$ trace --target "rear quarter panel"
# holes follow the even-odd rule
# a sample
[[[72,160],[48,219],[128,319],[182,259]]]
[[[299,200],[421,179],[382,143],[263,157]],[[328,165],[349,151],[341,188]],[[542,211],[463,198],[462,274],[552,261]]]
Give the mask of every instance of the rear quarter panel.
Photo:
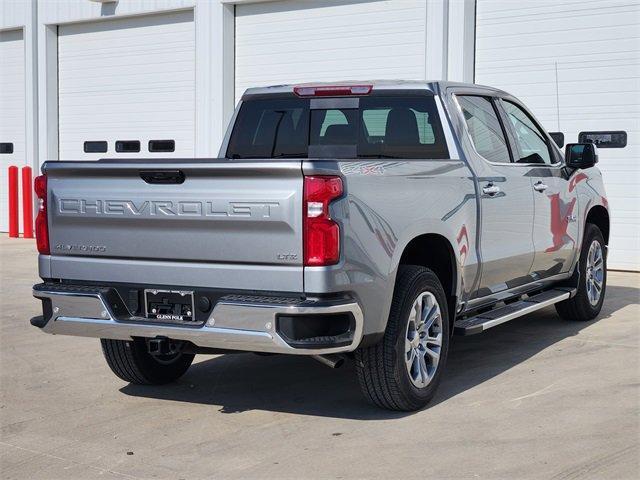
[[[304,279],[306,293],[350,292],[358,299],[364,310],[366,335],[384,331],[389,313],[398,266],[405,248],[412,239],[424,234],[439,234],[448,240],[455,254],[458,273],[458,296],[467,297],[473,286],[478,268],[475,241],[477,206],[473,180],[469,169],[462,160],[421,160],[375,161],[305,162],[303,168],[305,174],[339,174],[344,178],[345,196],[332,204],[331,216],[341,224],[343,254],[341,263],[331,268],[305,268]]]

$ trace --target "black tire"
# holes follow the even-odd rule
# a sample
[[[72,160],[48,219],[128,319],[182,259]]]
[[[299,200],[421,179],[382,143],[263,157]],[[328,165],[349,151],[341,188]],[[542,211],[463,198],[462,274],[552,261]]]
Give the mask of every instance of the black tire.
[[[115,375],[127,382],[142,385],[158,385],[173,382],[185,373],[194,359],[194,355],[181,353],[156,357],[148,353],[145,339],[137,339],[131,341],[121,340],[101,339],[102,350],[107,363]]]
[[[449,314],[447,307],[447,299],[438,277],[430,270],[421,266],[407,265],[400,267],[397,278],[388,322],[383,339],[373,346],[356,350],[355,355],[357,373],[362,392],[369,402],[382,408],[400,411],[413,411],[425,407],[434,396],[445,368],[450,338]],[[434,295],[439,305],[442,319],[442,343],[440,349],[440,358],[431,381],[426,386],[419,388],[412,382],[405,363],[405,340],[410,319],[409,314],[414,303],[423,292],[429,292]]]
[[[593,319],[600,313],[606,293],[607,268],[606,263],[606,245],[602,234],[599,228],[595,225],[589,223],[586,224],[584,238],[582,244],[578,267],[579,271],[579,275],[577,275],[577,292],[575,296],[567,300],[560,302],[555,305],[557,313],[564,319],[578,321],[588,321]],[[602,290],[598,302],[594,305],[589,301],[587,289],[587,264],[589,248],[594,241],[599,242],[602,253],[603,263],[603,273]]]

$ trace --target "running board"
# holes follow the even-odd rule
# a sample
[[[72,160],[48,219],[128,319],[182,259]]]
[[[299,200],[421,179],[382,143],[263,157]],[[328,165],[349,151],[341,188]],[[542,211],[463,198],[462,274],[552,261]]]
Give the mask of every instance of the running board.
[[[555,288],[513,303],[464,319],[455,322],[454,327],[454,333],[460,335],[471,335],[480,333],[488,329],[522,316],[528,314],[572,297],[575,293],[575,289],[569,288]]]

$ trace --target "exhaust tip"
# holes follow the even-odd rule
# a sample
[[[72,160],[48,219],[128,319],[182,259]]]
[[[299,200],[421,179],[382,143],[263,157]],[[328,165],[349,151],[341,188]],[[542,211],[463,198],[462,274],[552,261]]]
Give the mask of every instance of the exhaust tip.
[[[339,368],[344,364],[345,358],[344,356],[335,354],[328,354],[326,355],[313,355],[312,358],[322,364],[329,367],[334,369]]]

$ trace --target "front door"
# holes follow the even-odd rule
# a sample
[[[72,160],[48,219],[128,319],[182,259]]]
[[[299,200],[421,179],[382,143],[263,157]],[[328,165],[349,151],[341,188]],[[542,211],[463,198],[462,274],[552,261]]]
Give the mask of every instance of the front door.
[[[482,270],[479,287],[475,297],[483,297],[527,283],[530,279],[529,274],[534,256],[534,248],[532,238],[532,226],[534,215],[533,193],[531,181],[526,168],[520,168],[512,162],[512,156],[506,138],[504,127],[498,116],[498,111],[492,98],[473,95],[455,95],[463,115],[472,148],[467,148],[479,182],[478,186],[481,199],[481,234],[480,245],[482,264]]]
[[[534,278],[539,279],[566,272],[570,269],[578,250],[579,234],[578,230],[579,206],[576,193],[576,185],[581,179],[579,174],[568,180],[565,174],[559,153],[552,145],[551,140],[528,112],[513,99],[502,99],[499,103],[506,118],[505,122],[512,131],[515,145],[513,149],[517,163],[530,166],[528,175],[531,179],[534,199],[533,241],[535,252],[532,274]]]

